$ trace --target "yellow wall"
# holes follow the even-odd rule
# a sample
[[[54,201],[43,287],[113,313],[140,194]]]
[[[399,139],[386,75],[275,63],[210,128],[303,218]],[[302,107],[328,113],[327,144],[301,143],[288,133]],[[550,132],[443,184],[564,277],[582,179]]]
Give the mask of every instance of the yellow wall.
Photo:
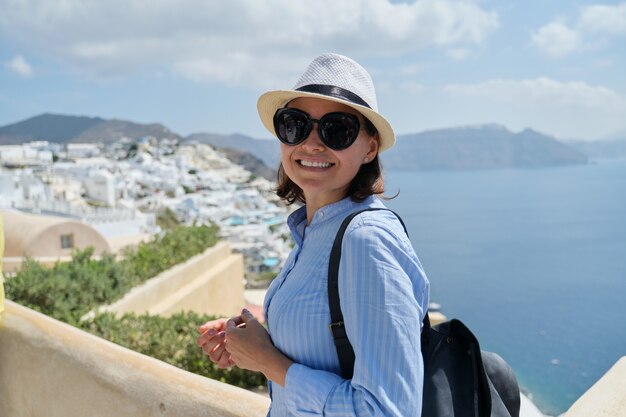
[[[23,417],[43,416],[50,417],[136,417],[159,416],[202,417],[261,417],[266,415],[270,400],[262,396],[181,370],[165,363],[124,348],[7,300],[3,326],[0,330],[0,416]]]
[[[167,316],[180,311],[192,311],[202,314],[229,316],[239,314],[245,305],[243,275],[243,257],[239,254],[233,254],[228,243],[223,241],[181,264],[177,265],[129,291],[121,300],[109,306],[103,307],[99,311],[111,311],[120,314],[131,312],[141,314],[147,312],[151,314]]]

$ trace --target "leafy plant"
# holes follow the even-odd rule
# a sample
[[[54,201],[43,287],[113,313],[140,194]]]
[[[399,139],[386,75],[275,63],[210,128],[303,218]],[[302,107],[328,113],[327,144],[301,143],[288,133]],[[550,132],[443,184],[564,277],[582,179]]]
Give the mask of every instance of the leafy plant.
[[[159,210],[156,217],[156,222],[159,227],[164,230],[170,230],[180,225],[180,222],[174,211],[166,207],[166,208]]]
[[[5,283],[6,294],[8,298],[55,318],[71,324],[77,324],[82,316],[99,305],[108,304],[120,298],[133,287],[184,261],[200,253],[217,242],[217,226],[184,227],[179,226],[149,242],[141,244],[135,249],[125,251],[123,260],[117,261],[114,255],[104,253],[99,259],[93,259],[93,248],[76,251],[70,262],[62,263],[58,262],[51,268],[46,268],[31,259],[27,259],[19,272]]]
[[[244,388],[254,388],[267,384],[266,380],[262,373],[248,371],[235,367],[228,369],[221,369],[211,362],[195,343],[198,334],[196,330],[199,325],[216,317],[201,315],[191,312],[175,314],[166,318],[158,316],[127,314],[118,319],[111,313],[99,314],[92,319],[81,323],[80,327],[89,332],[128,348],[155,358],[190,372]]]
[[[92,259],[93,248],[88,248],[82,251],[75,252],[70,262],[62,263],[57,263],[51,268],[46,268],[32,259],[27,259],[22,268],[15,276],[5,282],[6,294],[8,298],[48,315],[71,324],[76,324],[79,318],[94,307],[120,297],[129,289],[127,265],[121,262],[116,262],[114,256],[109,254],[103,254],[99,260]]]

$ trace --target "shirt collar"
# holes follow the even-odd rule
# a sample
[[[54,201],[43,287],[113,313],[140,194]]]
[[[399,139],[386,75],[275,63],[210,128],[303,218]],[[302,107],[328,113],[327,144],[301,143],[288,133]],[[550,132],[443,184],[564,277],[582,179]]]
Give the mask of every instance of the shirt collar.
[[[302,206],[288,216],[287,223],[293,237],[297,245],[301,246],[304,234],[304,230],[306,225],[306,206]]]
[[[321,223],[326,222],[339,215],[346,215],[354,210],[358,206],[365,205],[369,206],[379,199],[373,195],[368,197],[362,202],[355,202],[349,196],[343,199],[325,206],[317,210],[309,227],[314,227]],[[300,245],[304,237],[304,231],[306,227],[306,205],[298,209],[289,215],[287,223],[296,244]]]

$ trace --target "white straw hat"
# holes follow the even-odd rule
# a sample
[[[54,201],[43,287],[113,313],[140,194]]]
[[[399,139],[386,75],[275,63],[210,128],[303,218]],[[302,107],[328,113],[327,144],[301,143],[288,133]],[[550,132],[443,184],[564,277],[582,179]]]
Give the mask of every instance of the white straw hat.
[[[299,97],[306,97],[319,98],[345,104],[355,109],[372,122],[378,131],[380,140],[379,153],[395,145],[395,135],[390,124],[378,111],[376,95],[372,79],[366,70],[352,59],[336,54],[322,54],[313,60],[292,90],[276,90],[267,92],[259,97],[257,105],[259,115],[264,125],[272,134],[276,135],[273,124],[274,113],[292,100]]]

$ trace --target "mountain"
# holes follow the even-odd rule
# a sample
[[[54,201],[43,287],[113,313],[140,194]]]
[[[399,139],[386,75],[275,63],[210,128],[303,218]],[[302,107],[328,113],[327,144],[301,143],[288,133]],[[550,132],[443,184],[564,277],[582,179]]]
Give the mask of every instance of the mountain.
[[[204,133],[195,133],[186,137],[185,140],[194,141],[211,145],[218,148],[226,148],[235,149],[247,152],[254,155],[265,163],[268,167],[277,168],[280,161],[280,147],[277,139],[270,140],[262,139],[256,139],[243,135],[238,134],[228,135],[224,135]]]
[[[504,127],[496,125],[475,126],[442,129],[398,136],[396,146],[382,154],[381,159],[386,169],[399,170],[427,170],[437,169],[446,170],[542,167],[559,165],[588,163],[588,156],[573,148],[579,145],[570,146],[551,137],[530,129],[515,134]],[[182,138],[160,124],[140,124],[122,120],[43,114],[15,124],[0,127],[0,144],[15,144],[35,140],[45,140],[62,143],[71,142],[106,142],[116,140],[123,136],[134,138],[149,136],[160,138],[174,138],[184,141],[194,141],[220,148],[230,159],[256,174],[274,180],[274,169],[279,165],[280,149],[278,140],[256,139],[242,135],[226,135],[198,133]]]
[[[124,137],[136,138],[150,136],[161,138],[180,139],[180,136],[172,132],[161,124],[142,124],[114,119],[107,120],[97,117],[93,117],[47,114],[42,114],[17,123],[0,127],[0,145],[13,144],[18,144],[30,141],[46,141],[60,143],[111,142]]]
[[[518,167],[522,168],[587,163],[586,156],[551,137],[529,129],[516,134],[499,125],[483,125],[482,126],[451,128],[398,136],[396,145],[381,155],[381,161],[386,168],[398,170],[426,170],[439,169],[443,170],[484,169]],[[194,134],[187,137],[186,140],[195,140],[222,148],[234,148],[249,152],[261,159],[270,167],[277,166],[279,162],[280,147],[277,140],[271,141],[256,139],[241,135]]]
[[[260,159],[256,157],[253,153],[230,148],[214,147],[218,150],[223,153],[226,158],[236,164],[241,166],[257,176],[263,177],[270,181],[275,181],[277,178],[277,170],[270,168]]]
[[[587,155],[592,158],[626,158],[626,134],[621,138],[600,140],[596,141],[587,141],[573,140],[564,142],[569,146]]]
[[[48,114],[44,114],[10,125],[0,127],[0,145],[19,144],[31,141],[45,141],[61,143],[110,142],[126,137],[134,139],[151,136],[159,138],[177,139],[182,142],[181,137],[161,124],[142,124],[114,119],[108,120],[97,117],[91,117]],[[276,172],[265,165],[263,161],[256,157],[256,153],[249,153],[244,150],[239,150],[234,149],[221,149],[225,156],[233,162],[242,166],[249,171],[272,181],[276,179]],[[206,136],[222,137],[219,135],[212,135],[206,134]]]
[[[414,134],[398,136],[396,146],[381,155],[381,159],[386,169],[407,170],[448,170],[545,167],[549,166],[575,164],[584,164],[588,162],[587,156],[558,141],[554,138],[529,129],[515,134],[504,127],[496,125],[474,126],[433,130]]]

